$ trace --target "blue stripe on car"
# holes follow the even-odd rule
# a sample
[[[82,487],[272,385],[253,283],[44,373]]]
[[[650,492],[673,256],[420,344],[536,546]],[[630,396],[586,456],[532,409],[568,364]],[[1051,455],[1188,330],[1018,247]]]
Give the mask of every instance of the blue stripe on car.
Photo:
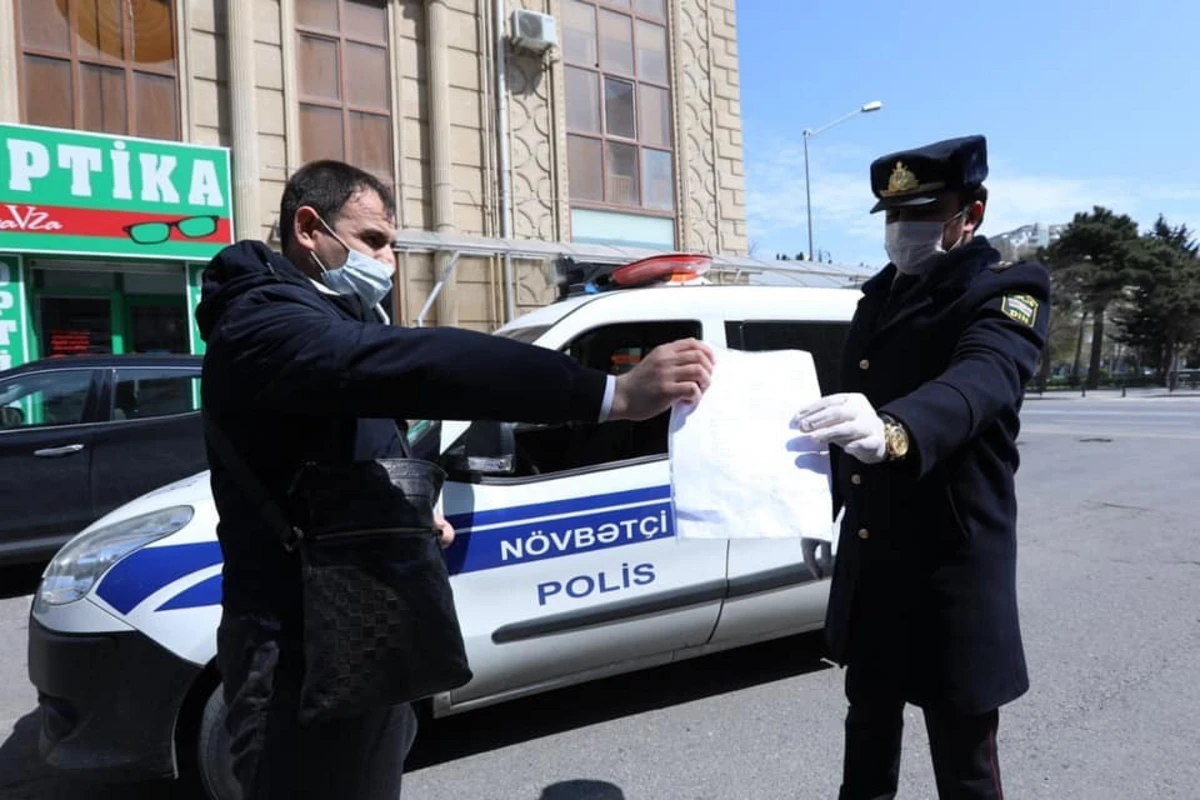
[[[669,485],[652,487],[453,515],[448,518],[458,532],[454,545],[444,552],[450,574],[477,571],[674,536],[674,524]],[[151,547],[136,552],[112,567],[97,587],[97,594],[119,612],[125,615],[164,587],[185,576],[221,563],[222,557],[219,542],[209,542]],[[191,586],[162,603],[155,611],[179,610],[220,604],[222,582],[219,573]],[[633,509],[608,510],[617,505],[645,504]],[[472,531],[485,524],[498,526],[490,530]],[[550,516],[562,518],[543,522],[529,521]],[[529,541],[535,542],[535,549],[527,549]],[[606,539],[597,538],[602,531]]]
[[[222,576],[218,574],[190,587],[159,606],[156,611],[176,610],[209,606],[220,604],[222,597]]]
[[[670,485],[652,487],[531,504],[473,512],[449,516],[447,520],[459,531],[468,531],[479,526],[508,523],[552,515],[577,513],[609,506],[670,499]]]
[[[494,528],[458,533],[453,544],[445,552],[448,571],[453,575],[561,557],[583,552],[591,552],[674,536],[675,526],[673,507],[669,501],[665,500],[631,508],[617,509],[591,508],[572,515],[549,520],[537,521],[529,520]]]
[[[151,595],[182,577],[221,563],[223,554],[217,541],[142,548],[111,567],[96,590],[97,595],[122,614],[127,614]]]

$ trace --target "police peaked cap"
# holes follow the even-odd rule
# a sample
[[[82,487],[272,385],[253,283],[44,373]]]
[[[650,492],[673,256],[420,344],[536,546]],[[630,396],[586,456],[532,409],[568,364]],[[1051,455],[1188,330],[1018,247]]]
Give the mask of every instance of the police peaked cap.
[[[878,200],[870,213],[897,207],[926,205],[935,201],[943,192],[970,189],[980,186],[988,174],[985,136],[974,135],[945,140],[914,149],[893,153],[873,161],[870,171],[872,192]]]

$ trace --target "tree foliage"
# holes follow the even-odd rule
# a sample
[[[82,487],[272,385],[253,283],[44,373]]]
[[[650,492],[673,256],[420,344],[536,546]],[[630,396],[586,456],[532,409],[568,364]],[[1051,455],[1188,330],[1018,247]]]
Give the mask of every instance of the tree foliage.
[[[1200,246],[1186,225],[1172,226],[1161,214],[1148,231],[1141,233],[1133,219],[1096,206],[1090,212],[1077,213],[1058,240],[1037,254],[1051,270],[1055,315],[1059,320],[1091,318],[1093,335],[1088,381],[1093,388],[1099,381],[1107,315],[1116,323],[1115,340],[1141,354],[1146,364],[1156,368],[1161,379],[1180,355],[1195,351],[1200,340]]]
[[[1135,276],[1127,293],[1128,301],[1123,312],[1117,318],[1120,341],[1145,352],[1162,377],[1172,366],[1180,350],[1194,344],[1200,336],[1200,250],[1186,226],[1171,227],[1161,215],[1151,230],[1141,238],[1139,250],[1135,258]]]
[[[1141,239],[1136,222],[1127,215],[1120,215],[1096,205],[1091,212],[1077,213],[1058,239],[1046,251],[1046,262],[1059,285],[1070,291],[1093,320],[1092,345],[1088,378],[1089,385],[1095,389],[1100,379],[1106,316],[1109,307],[1134,280],[1138,269]]]

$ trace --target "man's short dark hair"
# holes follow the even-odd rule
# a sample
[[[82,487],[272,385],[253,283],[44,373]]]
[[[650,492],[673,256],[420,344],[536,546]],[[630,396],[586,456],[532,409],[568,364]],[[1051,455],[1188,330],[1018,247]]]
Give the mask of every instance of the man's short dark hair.
[[[395,201],[391,190],[379,179],[367,172],[346,163],[334,160],[319,160],[304,165],[289,178],[282,195],[279,224],[281,245],[285,252],[294,237],[294,222],[297,211],[303,206],[309,206],[316,210],[330,226],[334,225],[344,205],[360,191],[368,190],[378,194],[387,213],[395,217]]]

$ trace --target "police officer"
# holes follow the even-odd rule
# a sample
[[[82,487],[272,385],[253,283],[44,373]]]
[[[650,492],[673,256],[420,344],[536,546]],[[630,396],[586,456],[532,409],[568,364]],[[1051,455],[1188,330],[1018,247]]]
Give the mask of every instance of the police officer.
[[[1001,265],[999,253],[977,232],[986,211],[986,140],[972,135],[889,155],[871,164],[874,211],[886,213],[885,240],[890,263],[866,284],[847,339],[840,392],[797,412],[799,428],[830,447],[833,464],[835,515],[845,508],[826,622],[831,654],[846,670],[847,713],[841,800],[893,799],[897,789],[904,704],[922,707],[940,798],[1002,798],[996,743],[998,709],[1029,689],[1016,599],[1016,441],[1025,386],[1033,374],[1047,335],[1050,290],[1047,270],[1035,262]]]

